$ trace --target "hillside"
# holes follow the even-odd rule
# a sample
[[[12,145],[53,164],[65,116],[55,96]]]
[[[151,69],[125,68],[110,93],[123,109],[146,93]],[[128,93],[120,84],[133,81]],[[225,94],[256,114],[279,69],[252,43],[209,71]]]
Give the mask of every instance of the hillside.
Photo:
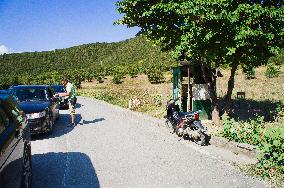
[[[161,69],[166,70],[174,61],[168,53],[161,52],[159,47],[155,46],[151,42],[147,41],[141,36],[135,38],[115,43],[98,43],[86,44],[69,48],[51,51],[39,52],[31,52],[8,54],[0,55],[0,79],[2,87],[6,85],[11,85],[21,83],[34,83],[36,84],[56,81],[61,75],[83,75],[90,74],[94,76],[97,72],[101,72],[103,68],[104,75],[111,75],[117,65],[127,67],[130,65],[139,63],[143,68],[152,65],[158,65]]]

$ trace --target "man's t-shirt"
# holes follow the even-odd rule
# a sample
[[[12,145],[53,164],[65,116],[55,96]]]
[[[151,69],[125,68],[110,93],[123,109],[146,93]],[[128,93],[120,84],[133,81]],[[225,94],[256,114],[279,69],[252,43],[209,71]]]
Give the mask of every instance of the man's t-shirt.
[[[72,83],[68,82],[66,87],[66,91],[69,92],[69,99],[71,99],[76,98],[75,87]]]

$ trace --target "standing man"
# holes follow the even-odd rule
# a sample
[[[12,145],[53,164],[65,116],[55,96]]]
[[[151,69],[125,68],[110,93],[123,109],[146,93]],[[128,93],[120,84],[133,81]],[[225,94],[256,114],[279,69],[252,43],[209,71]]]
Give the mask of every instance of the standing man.
[[[75,87],[70,81],[69,83],[66,77],[64,77],[61,82],[62,84],[66,89],[66,93],[59,93],[59,96],[62,97],[64,96],[68,96],[68,100],[70,113],[71,117],[71,125],[67,125],[70,126],[75,126],[75,110],[76,98],[77,100],[76,96]]]

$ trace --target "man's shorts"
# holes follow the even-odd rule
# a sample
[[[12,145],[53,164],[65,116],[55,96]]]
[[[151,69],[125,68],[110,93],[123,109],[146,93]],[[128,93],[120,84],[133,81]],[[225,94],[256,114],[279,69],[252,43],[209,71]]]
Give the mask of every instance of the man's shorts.
[[[71,114],[75,114],[75,101],[71,99],[71,100],[68,101],[69,105],[69,110]]]

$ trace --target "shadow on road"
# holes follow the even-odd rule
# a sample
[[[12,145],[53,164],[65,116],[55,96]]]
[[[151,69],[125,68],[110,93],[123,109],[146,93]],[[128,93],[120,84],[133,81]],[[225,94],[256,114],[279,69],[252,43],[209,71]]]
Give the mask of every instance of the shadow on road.
[[[77,109],[82,107],[83,106],[85,105],[81,105],[81,104],[77,102],[75,105],[76,110]]]
[[[71,123],[70,114],[60,114],[60,116],[59,120],[56,121],[54,126],[53,128],[53,132],[51,133],[45,133],[36,135],[32,135],[32,140],[41,140],[51,138],[59,137],[63,135],[67,134],[73,130],[75,128],[73,127],[66,127]],[[75,121],[76,122],[80,122],[82,118],[81,115],[82,114],[76,114]]]
[[[99,188],[100,186],[98,178],[94,167],[90,159],[86,154],[78,152],[56,153],[50,152],[52,153],[40,154],[35,154],[32,156],[33,174],[33,178],[32,187],[44,187],[48,188],[61,187],[86,187]]]
[[[97,118],[99,119],[95,119],[90,121],[83,120],[82,123],[78,123],[81,125],[92,124],[98,122],[103,121],[106,119],[104,118]]]

